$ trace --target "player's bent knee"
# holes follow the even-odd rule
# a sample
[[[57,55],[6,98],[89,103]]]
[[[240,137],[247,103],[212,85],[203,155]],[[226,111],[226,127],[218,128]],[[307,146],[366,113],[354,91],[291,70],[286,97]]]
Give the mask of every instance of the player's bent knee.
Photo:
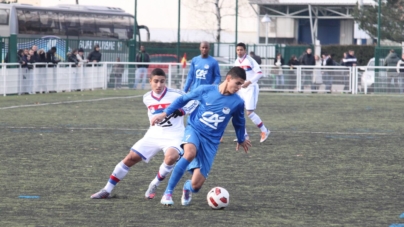
[[[187,159],[186,160],[191,162],[194,158],[195,158],[196,154],[184,153],[183,158]]]
[[[184,153],[183,158],[184,158],[189,161],[192,161],[196,156],[196,148],[194,144],[188,143],[184,145]]]
[[[167,150],[165,154],[164,162],[169,165],[171,165],[175,164],[180,157],[180,156],[177,150],[173,149],[169,149],[171,150]]]

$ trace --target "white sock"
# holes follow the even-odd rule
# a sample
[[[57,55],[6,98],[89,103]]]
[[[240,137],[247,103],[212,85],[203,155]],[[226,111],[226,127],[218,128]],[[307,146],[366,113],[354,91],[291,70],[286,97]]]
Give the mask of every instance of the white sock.
[[[159,186],[160,182],[164,180],[167,175],[172,171],[175,165],[175,164],[170,166],[163,162],[160,167],[158,173],[154,179],[153,179],[152,183],[153,183],[157,186]]]
[[[265,126],[260,118],[257,114],[254,113],[256,112],[253,112],[249,115],[248,116],[256,126],[260,128],[261,132],[267,132],[268,130]]]
[[[110,176],[109,180],[104,188],[107,192],[111,193],[114,188],[118,182],[122,180],[126,175],[128,172],[130,168],[127,166],[121,161],[121,162],[117,164],[114,170]]]

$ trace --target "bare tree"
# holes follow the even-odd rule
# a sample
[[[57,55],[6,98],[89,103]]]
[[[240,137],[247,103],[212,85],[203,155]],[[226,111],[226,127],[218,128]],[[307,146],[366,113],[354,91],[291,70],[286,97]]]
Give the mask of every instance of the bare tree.
[[[212,29],[211,28],[215,26],[214,38],[216,42],[221,42],[221,32],[225,30],[222,24],[223,18],[228,17],[235,17],[235,1],[221,0],[197,0],[195,1],[184,1],[184,6],[189,8],[196,13],[192,15],[199,22],[203,21],[203,26],[202,30],[205,30],[205,32],[211,33]],[[248,4],[248,0],[239,0],[239,17],[253,16],[248,14],[249,10],[244,10],[248,7],[250,7]],[[215,25],[210,24],[207,19],[210,15],[214,16],[215,20]]]

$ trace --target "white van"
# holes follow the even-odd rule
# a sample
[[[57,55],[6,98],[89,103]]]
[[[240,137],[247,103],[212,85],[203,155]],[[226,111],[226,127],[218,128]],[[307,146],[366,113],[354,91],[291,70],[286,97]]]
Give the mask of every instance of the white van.
[[[368,63],[365,69],[365,67],[358,68],[362,71],[365,71],[362,73],[361,80],[361,87],[363,90],[366,84],[367,88],[367,89],[372,88],[372,86],[375,82],[375,69],[373,68],[371,68],[375,66],[375,58],[371,58]],[[380,70],[379,73],[381,77],[387,79],[387,75],[385,70]],[[384,59],[379,59],[379,66],[383,66],[384,64]]]

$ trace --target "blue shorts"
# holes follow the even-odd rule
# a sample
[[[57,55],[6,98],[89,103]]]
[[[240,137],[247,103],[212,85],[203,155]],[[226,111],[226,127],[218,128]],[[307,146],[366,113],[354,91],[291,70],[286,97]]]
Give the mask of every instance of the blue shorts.
[[[208,176],[215,157],[218,149],[219,143],[215,144],[203,137],[195,129],[188,125],[185,130],[184,136],[182,144],[190,143],[195,145],[197,151],[196,156],[193,160],[188,166],[188,170],[192,173],[194,169],[199,168],[202,174],[206,179]]]

